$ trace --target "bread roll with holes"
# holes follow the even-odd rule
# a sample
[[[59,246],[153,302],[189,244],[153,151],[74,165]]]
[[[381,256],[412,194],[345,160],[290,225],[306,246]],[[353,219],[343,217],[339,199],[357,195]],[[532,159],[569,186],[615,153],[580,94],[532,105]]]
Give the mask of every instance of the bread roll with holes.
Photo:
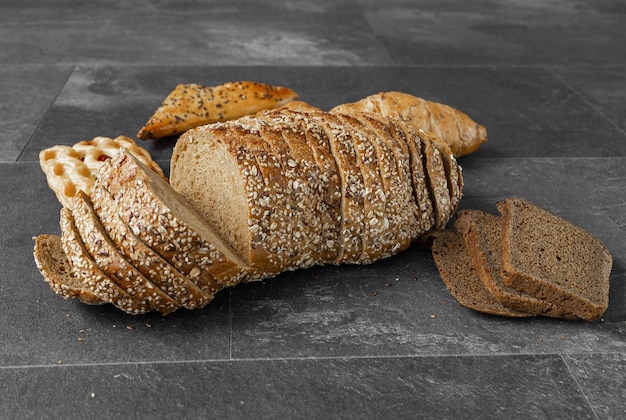
[[[53,191],[61,204],[65,207],[71,207],[73,198],[80,190],[90,195],[96,175],[103,162],[114,157],[121,148],[128,150],[156,173],[164,177],[163,170],[152,158],[148,151],[137,145],[135,141],[125,135],[114,138],[99,136],[90,140],[80,141],[72,146],[62,145],[56,145],[41,151],[39,155],[39,163],[45,175],[49,186]]]

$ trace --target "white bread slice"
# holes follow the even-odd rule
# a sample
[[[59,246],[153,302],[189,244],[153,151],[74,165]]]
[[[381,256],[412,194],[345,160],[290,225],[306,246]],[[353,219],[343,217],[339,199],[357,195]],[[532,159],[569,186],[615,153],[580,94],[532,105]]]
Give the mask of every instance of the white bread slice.
[[[214,279],[226,286],[232,286],[253,273],[243,260],[230,247],[191,207],[188,202],[161,178],[157,176],[125,150],[102,166],[93,188],[100,186],[111,194],[120,208],[119,215],[138,237],[182,273],[194,279],[203,279],[206,275],[208,283]]]
[[[60,236],[54,235],[43,234],[34,237],[34,259],[39,270],[44,279],[49,285],[55,293],[66,299],[76,298],[83,303],[93,305],[102,305],[107,303],[90,290],[85,287],[81,278],[73,269],[62,247],[62,240]]]

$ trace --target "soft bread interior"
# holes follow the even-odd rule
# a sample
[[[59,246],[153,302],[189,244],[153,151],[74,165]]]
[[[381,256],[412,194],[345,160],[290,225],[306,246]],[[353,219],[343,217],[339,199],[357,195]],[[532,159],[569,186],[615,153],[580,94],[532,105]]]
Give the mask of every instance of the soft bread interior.
[[[193,141],[191,137],[184,137],[180,139],[172,160],[172,165],[171,183],[177,190],[215,231],[211,236],[219,236],[220,242],[225,241],[224,248],[232,248],[238,256],[234,261],[239,261],[243,258],[242,266],[249,266],[250,237],[247,196],[244,188],[244,184],[235,159],[221,142],[214,141],[208,136],[202,140],[202,147],[193,147],[193,152],[186,147],[185,141]],[[193,168],[193,170],[185,170],[177,171],[176,168]]]

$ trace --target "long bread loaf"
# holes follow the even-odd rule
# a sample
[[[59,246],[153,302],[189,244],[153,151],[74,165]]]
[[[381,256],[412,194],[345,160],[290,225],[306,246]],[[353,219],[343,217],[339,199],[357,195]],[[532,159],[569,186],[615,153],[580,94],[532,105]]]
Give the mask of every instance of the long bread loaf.
[[[406,248],[428,230],[444,227],[455,210],[461,194],[462,180],[460,168],[450,150],[444,160],[431,134],[416,131],[391,119],[359,117],[321,112],[302,112],[280,109],[221,123],[203,126],[184,133],[174,148],[170,172],[170,183],[213,228],[249,265],[267,273],[278,273],[319,264],[368,263],[394,254]],[[320,207],[337,216],[336,225],[320,219]],[[277,140],[267,127],[281,127],[280,132],[287,133]],[[323,158],[333,168],[319,168]],[[334,182],[327,178],[328,174],[338,174]],[[402,135],[391,135],[392,131],[400,131]],[[334,229],[331,236],[326,229]],[[338,196],[339,201],[328,198]],[[425,203],[417,202],[420,196]]]

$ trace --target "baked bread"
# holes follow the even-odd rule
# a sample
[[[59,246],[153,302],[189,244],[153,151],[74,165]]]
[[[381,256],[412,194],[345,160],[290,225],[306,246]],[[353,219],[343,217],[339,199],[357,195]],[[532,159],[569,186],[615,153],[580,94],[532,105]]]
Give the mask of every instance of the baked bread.
[[[434,133],[447,143],[455,157],[459,157],[475,152],[487,139],[487,132],[485,127],[475,122],[466,114],[450,106],[443,104],[426,100],[406,93],[391,91],[372,95],[352,103],[341,104],[331,109],[330,113],[338,113],[351,114],[355,112],[366,112],[399,119],[415,130],[421,130]]]
[[[578,317],[572,315],[566,310],[545,300],[534,297],[521,290],[514,289],[506,284],[502,276],[502,222],[501,217],[476,210],[465,209],[458,214],[453,227],[460,233],[463,238],[477,272],[485,287],[490,294],[504,306],[531,314],[558,318],[577,319]]]
[[[175,146],[172,157],[170,183],[236,252],[251,266],[268,273],[276,273],[299,268],[302,261],[312,264],[365,263],[399,252],[409,246],[416,238],[437,225],[418,225],[416,219],[422,217],[413,192],[412,173],[418,170],[426,188],[434,181],[425,167],[426,156],[414,156],[415,168],[409,166],[408,146],[391,137],[388,130],[376,131],[352,118],[323,112],[299,112],[282,109],[267,112],[262,116],[248,116],[232,121],[199,127],[183,134]],[[310,237],[321,244],[319,222],[309,223],[317,217],[315,208],[308,208],[307,203],[329,203],[329,197],[340,198],[338,222],[333,227],[339,246],[328,240],[331,246],[322,253],[313,253],[308,247]],[[274,243],[288,243],[290,229],[306,239],[299,249],[308,256],[297,259],[274,255]],[[335,182],[322,182],[321,192],[317,189],[306,196],[294,190],[294,186],[303,179],[326,176],[337,174]],[[258,119],[270,125],[280,124],[291,128],[282,140],[271,139]],[[377,173],[371,174],[373,166],[358,149],[386,151],[384,159],[377,159]],[[373,223],[372,218],[380,204],[369,201],[377,195],[387,203],[397,203],[397,207],[385,206],[385,216]],[[428,136],[421,137],[407,127],[405,136],[420,145],[422,152],[431,146]],[[451,201],[445,171],[442,167],[437,176],[443,176],[443,184],[437,179],[438,194]],[[309,170],[323,160],[334,164],[333,169],[314,172]],[[450,214],[444,215],[442,206],[438,214],[439,226],[451,216],[452,205],[446,207]],[[398,222],[394,225],[389,221],[392,213],[396,213]],[[272,164],[281,169],[278,175],[271,171]],[[434,214],[427,214],[423,219],[435,221]],[[329,256],[329,248],[335,253]]]
[[[503,245],[502,270],[505,283],[532,296],[546,301],[572,314],[589,321],[597,319],[602,315],[608,306],[609,290],[609,279],[612,267],[612,256],[600,241],[581,228],[525,200],[514,197],[498,203],[498,208],[502,215],[503,223]]]
[[[188,204],[169,184],[151,171],[130,153],[122,150],[117,156],[106,163],[100,170],[94,187],[108,192],[116,202],[118,215],[123,223],[128,226],[137,237],[184,275],[192,279],[202,289],[216,280],[225,286],[235,285],[245,277],[255,275],[244,262]],[[103,206],[104,194],[92,198],[95,207]]]
[[[174,292],[170,297],[167,287],[159,288],[172,278],[179,279],[180,284],[188,280],[181,275],[177,277],[171,274],[175,272],[174,268],[161,262],[159,258],[150,255],[150,251],[147,246],[122,247],[110,237],[111,232],[111,222],[104,226],[102,221],[109,222],[111,216],[102,212],[96,213],[90,198],[80,191],[75,198],[71,212],[74,220],[74,224],[84,244],[87,251],[97,266],[122,289],[140,303],[165,314],[181,307],[181,300],[185,300],[188,293],[182,299]],[[123,237],[125,241],[131,242],[132,232],[124,231],[119,235],[112,235],[118,240]],[[115,229],[123,230],[124,225],[115,219]],[[162,265],[166,265],[164,269],[158,270]],[[183,286],[177,290],[186,290]],[[95,196],[99,195],[94,191]]]
[[[179,84],[172,91],[136,135],[140,139],[156,139],[180,134],[192,128],[206,124],[235,119],[245,115],[253,114],[262,110],[280,107],[299,96],[289,88],[247,81],[238,81],[212,87],[208,87],[197,84]]]
[[[79,190],[89,195],[94,182],[96,173],[105,161],[116,155],[120,148],[127,149],[159,175],[164,176],[162,169],[152,158],[148,151],[137,145],[134,140],[125,136],[119,136],[115,138],[100,136],[92,139],[78,142],[72,146],[56,145],[41,151],[39,155],[39,163],[46,176],[47,182],[61,204],[66,207],[71,207],[73,198]]]
[[[62,240],[60,236],[54,235],[43,234],[34,237],[34,258],[39,271],[44,279],[49,285],[55,293],[66,299],[76,298],[83,303],[93,305],[102,305],[108,303],[84,286],[82,277],[72,268],[67,256],[62,247]]]
[[[454,230],[449,229],[434,234],[431,251],[437,268],[444,283],[452,295],[461,305],[479,312],[495,315],[511,317],[529,317],[531,314],[505,306],[486,289],[461,235]]]
[[[179,308],[196,309],[208,304],[219,290],[239,283],[269,278],[284,271],[304,268],[319,264],[370,263],[403,250],[421,235],[448,220],[441,207],[431,206],[424,217],[416,198],[433,195],[431,200],[451,200],[461,189],[448,190],[448,185],[459,183],[448,179],[441,159],[435,161],[424,153],[435,149],[432,138],[389,119],[347,116],[310,110],[306,112],[281,109],[196,128],[183,133],[174,150],[171,168],[171,184],[124,149],[100,166],[90,197],[79,191],[72,206],[61,210],[61,250],[72,269],[70,278],[51,281],[52,285],[78,282],[67,297],[89,292],[100,302],[110,303],[129,313],[135,314],[155,310],[167,314]],[[65,262],[56,249],[53,261]],[[429,191],[419,194],[414,191],[415,186]],[[63,268],[46,272],[63,273]],[[40,252],[36,259],[45,261]]]

